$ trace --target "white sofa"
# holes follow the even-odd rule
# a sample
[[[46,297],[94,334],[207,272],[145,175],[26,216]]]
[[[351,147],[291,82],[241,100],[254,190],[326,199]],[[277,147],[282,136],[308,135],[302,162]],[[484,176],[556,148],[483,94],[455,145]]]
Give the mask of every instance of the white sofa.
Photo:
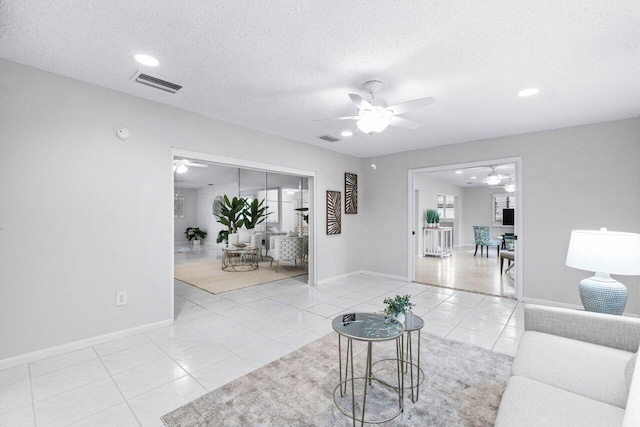
[[[635,369],[635,361],[640,343],[640,319],[628,317],[532,305],[527,305],[525,312],[525,330],[512,366],[512,371],[500,404],[495,425],[499,427],[529,426],[596,427],[623,426],[640,426],[640,369]]]

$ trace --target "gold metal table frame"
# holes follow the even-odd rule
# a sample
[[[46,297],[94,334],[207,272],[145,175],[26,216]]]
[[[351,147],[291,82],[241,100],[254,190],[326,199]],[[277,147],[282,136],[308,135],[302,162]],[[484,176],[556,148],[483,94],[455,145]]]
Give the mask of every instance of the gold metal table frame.
[[[229,247],[227,248],[223,248],[222,265],[222,270],[230,272],[243,272],[255,270],[259,268],[258,264],[259,248],[245,248]]]

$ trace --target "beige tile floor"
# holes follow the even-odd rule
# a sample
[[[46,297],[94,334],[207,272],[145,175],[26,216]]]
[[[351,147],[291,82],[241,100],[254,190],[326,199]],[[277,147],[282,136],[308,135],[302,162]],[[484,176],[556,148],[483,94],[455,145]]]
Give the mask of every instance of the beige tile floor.
[[[415,257],[415,278],[416,282],[431,284],[493,295],[515,298],[515,278],[516,272],[515,268],[506,273],[501,274],[499,262],[495,247],[490,248],[489,257],[480,256],[480,250],[474,258],[474,247],[465,246],[454,248],[452,256],[444,258],[434,257]],[[508,265],[505,260],[505,270]]]
[[[304,276],[217,295],[213,295],[179,281],[175,281],[175,323],[170,326],[0,371],[0,426],[163,426],[159,417],[324,335],[332,332],[331,321],[337,314],[347,311],[381,311],[384,297],[408,293],[416,305],[414,312],[425,319],[424,332],[476,345],[501,353],[514,354],[523,330],[524,308],[514,300],[364,275],[358,275],[315,287],[307,285]]]

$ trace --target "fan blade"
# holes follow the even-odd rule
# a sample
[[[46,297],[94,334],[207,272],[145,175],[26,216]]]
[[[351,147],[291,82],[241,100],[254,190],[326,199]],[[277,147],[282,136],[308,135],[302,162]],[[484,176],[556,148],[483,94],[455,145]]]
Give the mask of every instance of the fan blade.
[[[390,119],[389,124],[391,126],[399,127],[412,130],[418,128],[419,124],[413,121],[405,119],[400,117],[394,116],[393,115]]]
[[[417,99],[410,101],[405,102],[388,107],[387,106],[387,110],[391,110],[393,115],[403,114],[409,111],[427,106],[435,103],[435,99],[431,97]]]
[[[372,109],[372,105],[362,97],[360,95],[356,94],[348,94],[353,103],[357,106],[359,110]]]
[[[333,118],[323,119],[315,119],[312,121],[319,121],[338,120],[356,120],[361,118],[358,116],[346,116],[344,117]]]
[[[206,164],[190,162],[187,162],[186,165],[190,167],[197,167],[206,168],[209,166]]]

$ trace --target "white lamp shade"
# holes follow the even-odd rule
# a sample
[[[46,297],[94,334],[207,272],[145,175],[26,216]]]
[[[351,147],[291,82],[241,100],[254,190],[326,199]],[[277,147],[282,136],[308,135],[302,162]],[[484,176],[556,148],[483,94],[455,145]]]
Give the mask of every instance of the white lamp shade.
[[[640,234],[608,231],[604,230],[599,231],[591,230],[572,230],[566,261],[567,266],[587,271],[611,274],[630,275],[640,275]]]

